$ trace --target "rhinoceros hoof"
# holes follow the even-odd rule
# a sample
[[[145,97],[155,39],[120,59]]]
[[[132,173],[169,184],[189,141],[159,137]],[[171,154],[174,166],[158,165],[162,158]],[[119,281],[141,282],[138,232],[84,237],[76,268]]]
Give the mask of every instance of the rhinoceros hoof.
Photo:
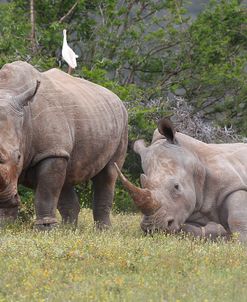
[[[101,231],[108,230],[111,228],[111,224],[109,223],[105,224],[107,223],[99,222],[95,222],[95,225],[96,229]]]
[[[58,223],[48,224],[49,223],[45,224],[36,224],[34,225],[34,229],[40,231],[49,231],[53,230],[58,227]]]
[[[10,224],[11,224],[15,221],[14,220],[10,219],[7,219],[3,218],[5,219],[0,218],[0,228],[3,228]]]
[[[18,212],[18,207],[14,207],[10,208],[0,208],[0,227],[2,227],[6,225],[7,224],[13,223],[17,218]]]
[[[0,217],[0,228],[1,228],[14,223],[16,219],[12,217],[6,217],[8,218],[4,217]]]
[[[41,231],[49,231],[57,227],[58,225],[56,218],[52,218],[46,217],[45,218],[39,219],[35,221],[34,225],[34,229]]]

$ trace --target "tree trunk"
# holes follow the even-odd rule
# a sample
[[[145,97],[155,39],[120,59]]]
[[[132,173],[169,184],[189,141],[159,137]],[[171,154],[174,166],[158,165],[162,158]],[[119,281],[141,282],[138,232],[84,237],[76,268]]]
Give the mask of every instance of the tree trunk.
[[[35,26],[35,6],[34,8],[35,4],[35,0],[30,0],[30,14],[31,30],[31,43],[32,53],[35,54],[36,52],[36,43]]]

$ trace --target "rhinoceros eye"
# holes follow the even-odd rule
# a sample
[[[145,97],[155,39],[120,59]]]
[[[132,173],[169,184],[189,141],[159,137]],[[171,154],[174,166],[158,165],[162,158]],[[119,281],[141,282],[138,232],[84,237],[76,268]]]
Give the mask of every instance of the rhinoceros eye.
[[[4,164],[6,161],[5,155],[4,157],[3,154],[0,153],[0,164]]]
[[[176,190],[179,190],[179,185],[177,184],[175,184],[174,187]]]
[[[19,162],[21,158],[21,155],[19,151],[18,150],[14,152],[14,155],[16,162]]]

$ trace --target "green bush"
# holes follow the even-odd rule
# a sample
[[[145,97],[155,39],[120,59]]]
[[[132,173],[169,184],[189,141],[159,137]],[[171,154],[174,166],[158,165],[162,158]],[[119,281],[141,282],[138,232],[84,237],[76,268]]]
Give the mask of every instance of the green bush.
[[[18,188],[18,192],[21,198],[21,203],[18,215],[18,220],[22,222],[29,222],[33,219],[34,213],[34,198],[33,191],[21,185],[19,185]]]

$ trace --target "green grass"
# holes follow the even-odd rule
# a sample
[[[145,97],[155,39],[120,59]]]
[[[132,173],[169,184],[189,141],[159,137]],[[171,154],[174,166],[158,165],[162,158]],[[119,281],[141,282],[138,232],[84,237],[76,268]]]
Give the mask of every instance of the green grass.
[[[247,301],[247,248],[237,242],[225,242],[212,243],[172,236],[157,234],[152,237],[143,235],[139,227],[140,215],[112,215],[113,226],[111,230],[101,232],[94,230],[91,210],[81,210],[79,227],[75,231],[61,227],[51,232],[39,232],[32,230],[30,225],[9,225],[0,231],[0,301],[119,301],[228,301]]]

